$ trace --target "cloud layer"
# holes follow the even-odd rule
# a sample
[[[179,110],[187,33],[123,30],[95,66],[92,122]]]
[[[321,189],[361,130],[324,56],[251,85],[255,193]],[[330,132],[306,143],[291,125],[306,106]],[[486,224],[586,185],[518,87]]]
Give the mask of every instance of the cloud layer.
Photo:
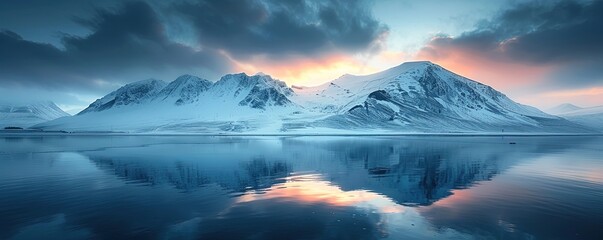
[[[49,93],[47,100],[70,94],[84,99],[101,96],[123,84],[148,78],[171,80],[182,74],[188,73],[214,80],[227,73],[244,71],[251,74],[262,71],[297,85],[317,85],[345,73],[364,74],[375,72],[411,59],[430,60],[458,73],[493,86],[523,101],[522,96],[564,91],[582,92],[586,89],[603,87],[603,27],[603,1],[577,0],[531,1],[518,0],[514,5],[494,1],[473,9],[474,3],[463,1],[453,4],[456,9],[433,9],[441,3],[426,2],[394,5],[369,0],[207,0],[142,1],[138,0],[55,0],[52,5],[41,0],[0,1],[0,93],[27,91],[33,87]],[[438,34],[426,42],[406,35],[413,29],[435,29],[423,32],[426,38],[455,23],[456,19],[468,19],[456,14],[476,16],[471,22],[488,15],[476,10],[491,7],[489,11],[498,13],[474,25],[467,23],[452,31],[455,35]],[[396,47],[394,40],[412,40],[414,47]],[[384,21],[398,28],[390,30]],[[6,100],[5,94],[0,94],[0,101]],[[427,24],[428,19],[441,19]],[[412,10],[421,14],[408,15]],[[382,6],[389,6],[385,14]],[[401,21],[412,23],[396,25]]]
[[[557,87],[587,87],[603,84],[603,33],[603,14],[603,1],[571,1],[541,2],[537,1],[520,4],[501,12],[498,16],[478,24],[475,30],[466,32],[457,37],[447,36],[438,36],[432,39],[419,53],[419,57],[441,61],[462,61],[471,62],[474,58],[483,60],[482,68],[496,67],[496,65],[520,65],[527,66],[533,71],[540,71],[549,84],[551,79]],[[517,78],[522,78],[507,71],[499,74]],[[524,81],[532,81],[536,79],[524,79]],[[476,67],[481,65],[477,63]]]
[[[333,54],[365,52],[379,48],[379,43],[387,33],[387,27],[371,17],[369,2],[360,0],[350,1],[335,0],[331,1],[230,1],[199,0],[170,3],[129,1],[113,9],[97,8],[94,15],[77,17],[74,21],[91,32],[86,35],[76,35],[64,34],[61,38],[62,46],[27,40],[9,29],[0,31],[0,86],[33,86],[51,89],[80,89],[105,91],[115,85],[150,77],[171,77],[175,74],[194,73],[202,72],[204,77],[216,78],[222,74],[238,70],[236,62],[259,58],[280,61],[295,58],[318,58]],[[191,32],[195,38],[179,42],[181,36],[173,36],[168,30],[181,27],[181,32]]]
[[[320,55],[334,51],[342,51],[349,52],[362,51],[374,46],[377,41],[387,33],[387,27],[380,23],[371,16],[369,4],[365,1],[355,0],[309,1],[300,1],[290,0],[286,1],[272,0],[259,1],[247,0],[231,0],[215,1],[205,0],[192,3],[188,2],[176,5],[177,9],[192,21],[202,44],[208,47],[225,50],[237,57],[247,57],[257,55],[266,55],[277,58],[282,58],[291,55]]]
[[[2,84],[23,85],[30,85],[54,88],[72,87],[89,88],[98,87],[101,82],[136,76],[142,71],[148,71],[155,72],[172,68],[185,69],[199,67],[224,71],[228,69],[228,64],[225,58],[211,49],[197,50],[192,47],[174,42],[167,38],[164,26],[157,14],[149,5],[141,2],[131,2],[126,4],[119,10],[115,12],[99,10],[95,16],[87,19],[80,19],[79,23],[89,28],[92,33],[86,36],[79,36],[65,35],[62,39],[64,50],[49,44],[29,41],[24,39],[16,33],[11,31],[0,31],[0,61],[0,77]]]

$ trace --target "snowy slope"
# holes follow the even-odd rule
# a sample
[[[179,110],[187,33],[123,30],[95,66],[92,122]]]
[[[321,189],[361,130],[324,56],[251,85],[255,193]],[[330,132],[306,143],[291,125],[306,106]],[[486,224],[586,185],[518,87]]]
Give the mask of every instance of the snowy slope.
[[[574,110],[565,112],[558,115],[573,122],[589,127],[597,129],[603,131],[603,106],[597,106],[595,107],[581,108]]]
[[[9,127],[17,127],[26,128],[40,123],[59,118],[69,116],[71,116],[62,110],[52,102],[40,102],[26,105],[16,105],[0,104],[0,128]]]
[[[582,109],[582,108],[572,104],[568,103],[564,103],[552,108],[546,110],[547,113],[554,115],[558,115],[574,111]]]
[[[175,103],[176,105],[180,105],[192,103],[198,100],[198,98],[202,93],[206,91],[211,87],[212,83],[211,81],[194,76],[190,75],[184,75],[179,77],[164,88],[155,96],[155,100],[162,101],[169,101]]]
[[[226,75],[214,83],[189,75],[182,76],[168,84],[158,80],[147,80],[129,84],[96,101],[76,116],[53,121],[35,126],[44,129],[78,131],[171,132],[202,133],[303,133],[319,134],[344,133],[473,132],[586,132],[591,130],[558,117],[547,114],[534,108],[516,103],[501,93],[490,87],[455,74],[431,62],[409,62],[375,74],[364,76],[345,75],[331,82],[315,87],[300,87],[290,88],[283,82],[264,74],[249,76],[243,73]]]
[[[122,87],[102,98],[95,101],[87,108],[82,111],[78,115],[91,112],[99,112],[114,108],[119,108],[123,106],[133,105],[145,103],[154,98],[166,85],[164,81],[152,79],[149,79],[128,84]]]
[[[561,116],[577,116],[588,115],[599,114],[603,113],[603,106],[595,106],[597,107],[592,107],[582,108],[575,110],[562,113]]]
[[[493,132],[512,131],[567,131],[566,126],[577,127],[561,118],[543,113],[535,108],[519,104],[511,100],[503,94],[490,87],[455,74],[431,62],[409,62],[379,73],[366,76],[345,75],[331,82],[318,87],[301,89],[299,100],[314,111],[331,112],[336,114],[321,122],[326,126],[337,128],[353,128],[357,129],[376,128],[394,129],[407,132],[452,132],[483,131]]]
[[[228,74],[215,83],[189,75],[182,76],[168,84],[158,80],[145,80],[129,84],[96,101],[87,108],[72,118],[53,121],[35,126],[44,129],[58,129],[72,131],[109,131],[132,132],[241,132],[269,128],[269,132],[282,126],[281,119],[300,109],[286,97],[294,93],[284,82],[273,79],[266,75],[256,75],[250,76],[242,74]]]

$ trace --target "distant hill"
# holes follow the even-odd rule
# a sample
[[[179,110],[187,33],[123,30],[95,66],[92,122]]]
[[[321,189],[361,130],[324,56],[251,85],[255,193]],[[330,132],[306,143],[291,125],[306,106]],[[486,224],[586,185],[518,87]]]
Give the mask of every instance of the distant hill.
[[[566,113],[582,109],[582,108],[572,104],[568,103],[564,103],[552,108],[546,110],[545,112],[549,113],[550,114],[557,115]]]
[[[26,128],[44,122],[62,117],[71,116],[62,110],[52,102],[36,102],[38,103],[26,104],[0,104],[0,128],[3,129],[7,127],[13,127]]]
[[[589,107],[582,108],[571,104],[566,103],[558,106],[548,111],[576,123],[589,127],[603,131],[603,106]]]

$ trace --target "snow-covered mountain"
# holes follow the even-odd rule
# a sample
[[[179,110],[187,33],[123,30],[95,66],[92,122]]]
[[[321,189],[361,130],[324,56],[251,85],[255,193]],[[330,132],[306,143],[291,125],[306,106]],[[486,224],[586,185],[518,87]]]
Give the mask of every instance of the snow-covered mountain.
[[[62,117],[71,116],[62,110],[52,102],[39,102],[37,103],[16,105],[6,104],[0,104],[0,128],[2,129],[6,127],[14,127],[27,128],[36,124],[37,124]]]
[[[158,80],[147,80],[129,84],[96,101],[76,116],[53,121],[35,126],[44,129],[79,131],[173,132],[216,133],[308,133],[316,134],[339,133],[395,133],[428,132],[583,132],[591,130],[556,116],[549,115],[535,108],[516,103],[501,93],[490,87],[455,74],[431,62],[409,62],[376,74],[364,76],[345,75],[331,82],[315,87],[300,87],[290,88],[283,82],[264,74],[249,76],[243,73],[226,75],[215,83],[185,74],[169,84]]]
[[[545,110],[547,113],[554,115],[558,115],[574,111],[582,109],[582,108],[572,104],[568,103],[564,103],[549,109]]]
[[[212,84],[212,82],[208,80],[199,78],[195,76],[189,75],[184,75],[179,77],[175,80],[169,84],[159,92],[155,98],[164,101],[171,101],[177,105],[188,104],[197,101],[199,96],[204,92],[208,90]]]
[[[573,125],[559,118],[542,112],[535,108],[519,104],[511,100],[503,94],[490,87],[458,75],[430,62],[409,62],[382,72],[366,76],[345,75],[331,82],[315,88],[302,89],[304,104],[323,111],[332,111],[334,115],[321,122],[328,126],[359,129],[368,128],[400,129],[420,132],[481,131],[495,132],[510,131],[567,131],[566,127]]]
[[[562,104],[548,111],[552,113],[562,117],[570,121],[589,127],[603,131],[603,106],[589,107],[583,108],[567,103],[566,104]]]
[[[128,84],[107,95],[104,97],[95,101],[87,108],[77,114],[79,115],[91,112],[99,112],[122,106],[135,105],[144,103],[156,97],[157,95],[166,85],[164,81],[152,79],[149,79]]]
[[[263,129],[263,131],[279,131],[281,118],[303,109],[289,100],[294,93],[284,82],[273,79],[269,76],[261,74],[251,76],[242,73],[226,75],[214,83],[207,80],[185,74],[168,84],[159,80],[146,80],[128,84],[98,100],[72,118],[48,122],[36,127],[44,129],[58,129],[72,131],[87,131],[166,132],[239,132]]]

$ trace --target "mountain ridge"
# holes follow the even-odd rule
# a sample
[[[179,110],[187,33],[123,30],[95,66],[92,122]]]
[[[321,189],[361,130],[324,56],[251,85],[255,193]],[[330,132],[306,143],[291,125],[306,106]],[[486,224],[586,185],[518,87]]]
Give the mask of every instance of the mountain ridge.
[[[544,111],[550,114],[557,115],[558,115],[574,111],[579,110],[584,108],[577,106],[570,103],[564,103],[553,107],[546,110]]]
[[[532,118],[540,118],[562,120],[557,117],[549,115],[540,111],[535,108],[515,103],[503,94],[486,85],[463,77],[446,70],[439,66],[430,62],[412,62],[402,64],[379,73],[363,76],[345,75],[331,82],[312,88],[301,88],[308,95],[316,95],[323,99],[317,102],[333,102],[340,107],[334,111],[341,114],[331,118],[329,122],[343,121],[350,125],[362,128],[367,124],[367,119],[379,119],[379,123],[372,121],[379,126],[401,127],[410,126],[420,118],[426,119],[437,119],[441,116],[448,117],[437,124],[445,126],[459,125],[472,121],[483,121],[491,123],[498,119],[499,131],[504,131],[505,125],[514,128],[508,120],[505,124],[505,115],[501,115],[499,111],[504,110],[507,115],[514,115],[512,119],[533,125],[537,122]],[[415,124],[415,128],[425,132],[434,127],[427,124]],[[447,128],[442,128],[438,130],[445,133]],[[474,125],[465,127],[479,129]]]
[[[578,107],[571,104],[567,103],[548,110],[551,111],[556,112],[558,116],[562,117],[569,120],[594,129],[597,129],[603,132],[603,106],[585,107]]]
[[[414,132],[499,132],[503,131],[530,132],[587,132],[591,130],[558,117],[547,114],[535,108],[514,102],[505,95],[491,87],[453,73],[434,63],[422,61],[404,63],[381,72],[364,76],[344,75],[330,82],[314,87],[289,87],[283,82],[263,73],[250,76],[244,73],[227,74],[215,82],[184,74],[169,84],[159,80],[145,80],[129,84],[96,101],[73,118],[54,121],[36,126],[43,129],[85,131],[115,129],[128,132],[275,133],[295,133]]]
[[[27,128],[40,123],[59,118],[70,116],[70,114],[66,113],[51,101],[47,101],[43,102],[38,102],[26,104],[0,104],[0,128],[9,127],[14,127]]]

